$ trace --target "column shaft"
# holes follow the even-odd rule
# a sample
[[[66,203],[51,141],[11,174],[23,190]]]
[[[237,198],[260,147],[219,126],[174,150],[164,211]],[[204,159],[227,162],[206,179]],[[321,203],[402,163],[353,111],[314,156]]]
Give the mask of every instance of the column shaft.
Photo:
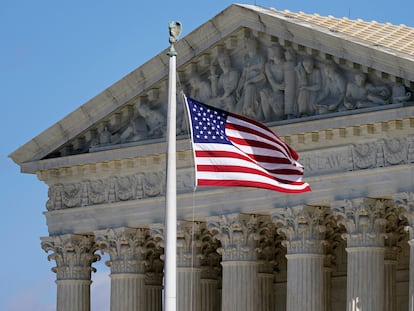
[[[161,311],[162,309],[162,287],[160,286],[152,285],[148,285],[147,284],[146,289],[147,310],[148,311]]]
[[[331,296],[331,284],[332,268],[329,268],[325,267],[324,270],[324,294],[323,292],[325,311],[331,311],[332,307]]]
[[[57,280],[57,311],[90,311],[90,287],[91,281],[85,280]]]
[[[396,272],[397,260],[385,260],[384,266],[385,270],[384,279],[384,285],[385,289],[384,293],[384,307],[385,305],[384,311],[396,311],[397,303],[396,280]]]
[[[414,239],[412,239],[408,242],[410,246],[410,259],[409,278],[409,311],[414,311]]]
[[[262,311],[274,311],[275,307],[275,289],[273,279],[274,279],[273,274],[267,273],[259,273],[258,275],[259,299],[259,310]]]
[[[220,303],[220,299],[218,287],[218,281],[213,279],[201,279],[200,283],[201,291],[200,295],[201,305],[201,311],[216,311],[220,310],[221,306]]]
[[[289,254],[285,256],[288,258],[287,270],[288,268],[287,293],[287,311],[307,310],[308,311],[324,311],[324,299],[323,295],[324,283],[324,275],[323,271],[324,267],[324,256],[317,254]]]
[[[145,276],[141,274],[132,274],[127,273],[123,274],[111,274],[111,311],[147,311],[145,297]]]
[[[384,247],[348,247],[346,250],[348,254],[347,290],[347,311],[382,311],[384,306]]]
[[[177,310],[184,311],[200,310],[200,302],[201,304],[200,295],[200,281],[201,269],[197,268],[188,267],[188,268],[179,267],[177,270]]]
[[[222,292],[222,311],[247,311],[256,310],[257,306],[257,295],[258,291],[257,272],[257,266],[256,262],[248,261],[229,261],[225,262],[222,262],[223,271]]]

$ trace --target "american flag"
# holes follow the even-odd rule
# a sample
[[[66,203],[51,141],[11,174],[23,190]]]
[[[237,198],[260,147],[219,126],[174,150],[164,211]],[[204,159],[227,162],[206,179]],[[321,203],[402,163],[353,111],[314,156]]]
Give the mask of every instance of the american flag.
[[[264,125],[254,120],[201,103],[187,97],[185,99],[190,121],[191,134],[196,170],[196,186],[238,186],[262,188],[288,193],[300,193],[310,191],[310,186],[302,181],[303,173],[303,166],[297,162],[298,154],[280,138]]]

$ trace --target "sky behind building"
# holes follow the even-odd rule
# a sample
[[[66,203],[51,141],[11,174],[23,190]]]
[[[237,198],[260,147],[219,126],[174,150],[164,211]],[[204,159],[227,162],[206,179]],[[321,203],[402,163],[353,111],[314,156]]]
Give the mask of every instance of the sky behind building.
[[[47,186],[33,175],[21,174],[18,166],[7,156],[12,152],[132,71],[168,47],[168,24],[170,20],[179,21],[184,25],[181,38],[203,24],[233,3],[232,1],[168,1],[154,0],[150,1],[122,0],[60,1],[0,0],[0,36],[2,40],[0,52],[0,75],[1,105],[5,111],[0,127],[3,138],[0,148],[0,177],[2,225],[0,230],[3,240],[0,261],[0,310],[21,311],[55,310],[56,291],[55,276],[49,269],[55,265],[47,260],[47,254],[40,248],[40,237],[48,235],[44,212],[47,199]],[[240,1],[239,2],[295,12],[301,11],[341,17],[414,26],[414,4],[413,0],[379,1],[354,1],[311,0],[261,1]],[[109,271],[102,261],[94,266],[99,270],[93,277],[92,294],[92,310],[109,310]]]

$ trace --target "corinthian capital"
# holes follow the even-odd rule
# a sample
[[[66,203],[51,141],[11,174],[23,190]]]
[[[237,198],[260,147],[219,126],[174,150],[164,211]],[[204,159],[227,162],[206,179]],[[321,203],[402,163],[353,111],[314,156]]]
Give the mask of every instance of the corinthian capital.
[[[200,258],[201,244],[200,237],[202,224],[197,222],[179,221],[177,225],[177,265],[184,267],[189,267],[193,266],[198,267],[200,266]]]
[[[92,267],[92,263],[100,259],[99,255],[94,254],[96,247],[93,240],[93,237],[73,234],[65,234],[65,235],[45,237],[41,238],[41,247],[47,252],[51,251],[52,253],[48,256],[48,260],[55,260],[57,266],[52,268],[52,271],[57,274],[57,280],[91,280],[91,271],[95,272],[96,270]]]
[[[405,230],[408,230],[410,235],[410,239],[413,240],[414,238],[414,193],[412,192],[405,192],[407,193],[402,193],[394,195],[393,200],[395,204],[397,209],[400,213],[400,215],[408,221],[408,225]]]
[[[110,254],[110,260],[106,263],[111,269],[111,274],[122,273],[143,273],[145,265],[145,243],[147,232],[145,229],[128,228],[123,227],[121,228],[111,229],[95,232],[95,239],[101,251]]]
[[[272,213],[272,220],[278,229],[277,232],[285,237],[283,245],[287,247],[288,253],[322,253],[323,249],[322,247],[325,229],[325,225],[323,224],[323,220],[328,211],[328,207],[318,206],[299,206],[295,207],[291,207]]]
[[[207,218],[207,228],[213,235],[217,239],[221,242],[221,247],[217,251],[222,255],[223,261],[238,260],[236,261],[249,260],[256,260],[256,255],[255,250],[257,241],[259,237],[257,231],[258,223],[256,215],[238,214],[231,214],[220,216]]]
[[[344,226],[347,232],[342,237],[347,240],[347,245],[352,247],[359,246],[384,246],[385,228],[387,222],[385,218],[386,205],[385,200],[379,199],[363,199],[359,200],[348,200],[332,207],[334,215],[337,217],[338,224]]]

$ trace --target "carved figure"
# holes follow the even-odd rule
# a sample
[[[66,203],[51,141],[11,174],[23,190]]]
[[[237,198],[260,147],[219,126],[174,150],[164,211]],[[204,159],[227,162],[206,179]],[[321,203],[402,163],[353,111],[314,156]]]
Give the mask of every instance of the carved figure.
[[[296,102],[297,92],[297,78],[295,69],[296,65],[296,55],[295,51],[291,48],[287,48],[284,53],[285,57],[284,68],[284,81],[285,85],[284,94],[284,113],[287,119],[290,119],[296,116],[297,112]]]
[[[212,104],[222,109],[232,111],[236,110],[236,91],[238,84],[240,74],[238,70],[232,67],[230,55],[226,52],[225,52],[218,55],[218,63],[222,72],[219,76],[217,83],[214,83],[214,73],[212,73],[211,81],[212,85],[212,91],[217,97],[213,100]]]
[[[412,94],[408,91],[406,91],[406,89],[404,85],[400,83],[395,83],[392,88],[392,100],[391,100],[393,104],[403,103],[409,100],[410,100]]]
[[[261,108],[259,90],[265,86],[266,80],[264,73],[264,66],[265,62],[263,57],[259,48],[259,43],[254,37],[250,37],[246,41],[245,47],[247,52],[244,63],[243,71],[237,89],[238,98],[237,109],[241,114],[258,119],[263,119],[263,114]]]
[[[335,111],[342,104],[345,96],[346,88],[346,81],[344,77],[334,63],[328,63],[325,68],[325,81],[324,86],[321,92],[319,101],[316,106],[318,115],[319,114]]]
[[[126,128],[120,133],[118,139],[117,137],[116,142],[126,143],[125,142],[137,141],[141,139],[145,139],[147,136],[147,130],[144,118],[142,116],[138,115],[136,117],[132,118]]]
[[[210,100],[211,96],[211,90],[210,85],[208,82],[201,80],[200,76],[196,72],[190,79],[190,85],[191,89],[190,93],[190,97],[195,98],[200,101],[206,103]]]
[[[284,77],[284,52],[282,47],[278,45],[273,45],[268,48],[268,60],[265,65],[265,75],[270,86],[270,88],[266,88],[260,91],[261,100],[264,120],[266,121],[282,119],[284,115],[284,92],[285,88]]]
[[[390,92],[386,86],[374,86],[373,84],[367,83],[367,76],[363,73],[355,73],[355,81],[348,83],[345,97],[344,104],[345,108],[349,110],[351,109],[362,108],[370,107],[380,105],[384,105],[389,103]]]
[[[104,126],[102,130],[99,133],[99,144],[102,145],[106,145],[111,143],[111,134],[108,129],[107,126]]]
[[[315,67],[313,59],[310,57],[305,57],[305,59],[295,67],[298,77],[298,112],[300,116],[306,116],[314,114],[317,97],[319,92],[321,88],[321,74],[319,69]]]
[[[147,126],[148,132],[148,137],[164,137],[166,129],[166,117],[163,112],[159,109],[155,107],[151,108],[148,103],[140,103],[137,108],[139,113],[145,120]]]

